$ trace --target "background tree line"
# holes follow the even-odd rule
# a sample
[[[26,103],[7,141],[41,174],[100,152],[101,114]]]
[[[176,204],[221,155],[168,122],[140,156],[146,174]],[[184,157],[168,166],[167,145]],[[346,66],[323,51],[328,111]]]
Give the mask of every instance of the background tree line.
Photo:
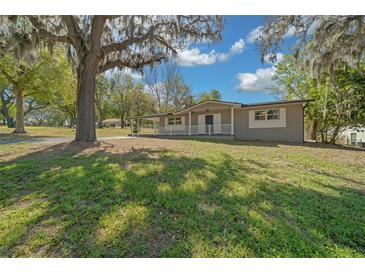
[[[8,126],[15,126],[15,132],[24,132],[24,117],[29,117],[41,124],[76,126],[75,141],[96,141],[95,127],[107,116],[119,116],[122,127],[129,117],[155,111],[172,111],[183,108],[192,103],[207,99],[220,99],[219,92],[212,90],[192,97],[190,86],[185,83],[175,63],[168,61],[189,43],[216,41],[220,39],[223,25],[221,16],[0,16],[0,103],[1,117]],[[256,43],[263,62],[268,53],[273,61],[288,31],[298,38],[292,49],[291,56],[277,66],[278,90],[274,91],[282,98],[310,98],[316,100],[309,104],[306,113],[306,123],[313,139],[335,142],[342,130],[349,126],[357,127],[364,124],[364,83],[365,21],[364,16],[267,16]],[[127,68],[143,73],[145,81],[141,83],[122,74]],[[120,72],[110,73],[114,68]]]
[[[311,76],[302,59],[295,60],[292,55],[286,55],[284,60],[276,65],[276,72],[274,78],[277,84],[273,91],[274,94],[283,99],[304,99],[308,98],[313,99],[306,107],[305,118],[305,124],[308,139],[334,143],[338,140],[342,131],[349,127],[354,128],[365,126],[365,68],[363,64],[353,68],[344,62],[336,67],[332,76],[326,71],[322,71],[319,78],[315,79]]]
[[[52,55],[54,47],[62,47],[66,49],[68,58],[72,63],[73,70],[76,81],[74,99],[76,112],[75,119],[76,126],[75,141],[95,142],[96,138],[96,110],[95,106],[96,92],[96,77],[116,68],[123,70],[128,69],[142,71],[148,66],[155,66],[175,55],[188,44],[203,41],[207,42],[220,40],[223,24],[221,16],[187,16],[183,15],[175,16],[119,16],[111,15],[79,16],[66,15],[68,16],[0,16],[0,59],[7,55],[11,55],[15,65],[14,68],[21,78],[26,74],[27,65],[34,67],[31,63],[36,59],[34,53],[43,49]],[[4,96],[6,105],[12,107],[8,100],[12,100],[9,94],[15,95],[16,132],[24,132],[24,95],[26,91],[32,93],[33,88],[26,85],[21,81],[19,85],[7,76],[11,69],[1,73],[6,79]],[[175,91],[173,100],[176,106],[186,99],[181,97],[180,92]],[[176,83],[169,83],[169,89],[176,89]],[[124,99],[131,96],[119,93],[119,97]],[[119,107],[119,116],[127,116]],[[60,105],[66,103],[71,105],[70,101],[64,102],[59,98]],[[115,87],[121,85],[116,83],[112,90],[122,90]],[[30,70],[28,79],[34,79],[31,75],[32,70]],[[39,79],[43,81],[49,81],[45,78]],[[141,94],[137,91],[132,94]],[[123,105],[130,99],[126,99]],[[70,124],[72,119],[70,114]]]
[[[340,136],[341,132],[347,128],[357,128],[365,126],[365,41],[365,16],[267,16],[260,34],[256,41],[257,47],[261,54],[262,63],[267,55],[275,62],[277,53],[280,49],[283,40],[288,33],[293,33],[297,41],[291,49],[291,53],[285,56],[284,60],[275,66],[275,74],[276,86],[272,92],[279,97],[287,99],[314,99],[307,106],[305,110],[305,123],[309,139],[318,141],[335,143]]]
[[[30,60],[23,58],[15,58],[11,55],[4,55],[0,60],[0,118],[3,124],[15,129],[16,132],[25,132],[24,128],[25,120],[34,125],[43,126],[59,126],[76,127],[76,76],[71,63],[67,59],[65,48],[59,47],[51,54],[46,51],[34,52]],[[135,77],[121,69],[114,69],[106,73],[101,74],[96,77],[95,104],[97,127],[103,128],[103,121],[109,118],[115,118],[120,119],[120,127],[124,128],[128,120],[132,117],[160,112],[175,111],[186,107],[191,104],[209,99],[220,100],[220,93],[216,89],[193,96],[190,87],[184,80],[176,64],[171,60],[158,67],[149,69],[141,78]],[[16,121],[20,121],[16,128]]]

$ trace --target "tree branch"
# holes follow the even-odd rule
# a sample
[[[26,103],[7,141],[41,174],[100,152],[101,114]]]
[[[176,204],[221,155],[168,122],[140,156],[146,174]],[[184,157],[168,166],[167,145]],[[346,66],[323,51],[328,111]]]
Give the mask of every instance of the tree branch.
[[[125,67],[127,68],[136,69],[136,70],[141,68],[145,65],[151,65],[156,63],[160,63],[163,60],[167,58],[167,56],[153,56],[148,59],[138,61],[134,63],[130,61],[120,60],[109,61],[107,62],[98,69],[98,73],[101,73],[106,71],[115,67],[121,67],[121,68]],[[129,58],[132,59],[134,58]]]
[[[128,39],[127,39],[122,42],[116,43],[112,43],[108,45],[102,47],[102,49],[105,55],[109,55],[108,54],[113,52],[120,51],[127,49],[128,47],[129,46],[135,43],[142,41],[141,38],[130,38]]]
[[[34,100],[30,101],[30,102],[28,106],[28,109],[24,111],[24,116],[25,116],[34,110],[37,110],[42,109],[48,106],[48,104],[36,106],[33,106]]]
[[[63,35],[63,36],[56,35],[50,32],[43,26],[42,26],[41,22],[39,22],[35,16],[29,16],[29,19],[32,25],[37,29],[38,33],[42,38],[50,40],[57,42],[60,42],[65,43],[69,42],[69,39],[67,35]]]
[[[92,37],[91,42],[91,49],[94,54],[97,54],[100,49],[101,38],[103,31],[103,29],[105,22],[107,18],[105,16],[101,16],[95,15],[93,18],[93,19],[90,38],[91,37]]]
[[[77,51],[81,48],[81,40],[82,38],[78,24],[75,19],[74,16],[70,15],[63,15],[62,18],[62,20],[66,27],[68,31],[68,35],[71,43]]]
[[[159,36],[155,37],[153,37],[153,33],[154,33],[156,29],[165,24],[163,23],[158,23],[158,24],[151,26],[149,30],[146,33],[139,36],[138,37],[134,37],[128,38],[121,42],[113,43],[104,46],[102,49],[105,55],[107,55],[112,52],[121,51],[128,48],[131,45],[137,43],[142,42],[148,38],[151,37],[156,39],[157,38],[162,39],[163,38]],[[165,40],[164,42],[165,46],[167,43]],[[160,39],[159,42],[161,42]]]

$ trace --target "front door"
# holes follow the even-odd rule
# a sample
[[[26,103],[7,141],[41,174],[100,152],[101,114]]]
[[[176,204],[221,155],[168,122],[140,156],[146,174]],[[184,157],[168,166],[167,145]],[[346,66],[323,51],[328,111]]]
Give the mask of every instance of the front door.
[[[206,132],[204,133],[208,134],[212,134],[210,133],[214,132],[213,129],[214,120],[213,119],[214,116],[212,115],[206,115],[205,118]]]

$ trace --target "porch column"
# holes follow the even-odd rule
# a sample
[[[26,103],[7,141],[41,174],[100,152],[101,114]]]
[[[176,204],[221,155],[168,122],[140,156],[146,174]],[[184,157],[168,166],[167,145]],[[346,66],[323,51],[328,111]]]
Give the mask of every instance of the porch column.
[[[234,135],[234,108],[232,105],[231,110],[231,135]]]
[[[190,137],[191,134],[191,113],[189,110],[189,124],[188,133]]]

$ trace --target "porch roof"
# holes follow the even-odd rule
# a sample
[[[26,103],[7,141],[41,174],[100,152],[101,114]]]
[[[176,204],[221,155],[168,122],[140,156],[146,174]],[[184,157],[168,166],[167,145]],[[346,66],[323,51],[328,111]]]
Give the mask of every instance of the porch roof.
[[[224,101],[214,100],[205,100],[207,101],[200,102],[192,105],[188,107],[178,111],[174,112],[170,112],[160,113],[148,115],[132,117],[131,119],[149,119],[164,116],[172,115],[176,115],[184,113],[190,110],[208,103],[218,104],[222,105],[231,106],[236,106],[241,107],[242,105],[241,103]]]
[[[173,114],[180,114],[185,113],[193,109],[201,106],[205,104],[209,104],[210,103],[215,104],[228,106],[232,106],[241,107],[243,103],[225,101],[215,100],[206,100],[192,105],[184,109],[178,111]]]
[[[132,117],[129,119],[149,119],[163,116],[172,115],[175,113],[171,112],[167,112],[165,113],[159,113],[148,115],[138,116]]]

